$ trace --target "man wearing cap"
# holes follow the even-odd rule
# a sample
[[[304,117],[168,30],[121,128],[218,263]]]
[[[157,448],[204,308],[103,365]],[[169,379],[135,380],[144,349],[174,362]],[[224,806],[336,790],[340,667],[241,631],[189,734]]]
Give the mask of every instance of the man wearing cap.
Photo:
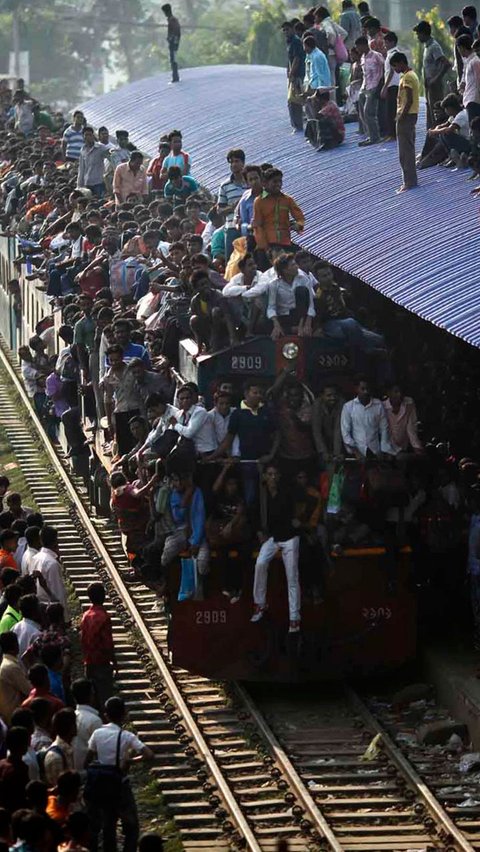
[[[427,130],[435,125],[434,108],[435,103],[442,100],[444,92],[444,75],[451,66],[440,45],[431,35],[431,24],[422,19],[413,29],[417,36],[419,42],[424,45],[423,62],[423,71],[427,108]]]
[[[302,43],[299,37],[295,35],[293,22],[287,21],[280,25],[286,41],[288,62],[287,67],[288,88],[287,101],[291,124],[293,129],[293,133],[303,131],[303,83],[305,75],[305,55]]]

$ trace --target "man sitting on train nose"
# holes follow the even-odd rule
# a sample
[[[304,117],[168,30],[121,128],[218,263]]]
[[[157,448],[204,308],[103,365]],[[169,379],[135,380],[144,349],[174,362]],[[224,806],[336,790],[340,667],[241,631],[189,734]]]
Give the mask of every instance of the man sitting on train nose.
[[[299,549],[300,540],[293,525],[294,509],[292,492],[287,489],[280,489],[280,471],[275,464],[271,463],[267,465],[264,477],[266,488],[266,512],[259,537],[262,544],[256,561],[253,594],[255,607],[251,622],[257,622],[261,620],[267,607],[266,598],[269,565],[279,551],[281,553],[287,580],[290,625],[289,623],[289,633],[297,633],[300,629],[300,590],[298,569]]]

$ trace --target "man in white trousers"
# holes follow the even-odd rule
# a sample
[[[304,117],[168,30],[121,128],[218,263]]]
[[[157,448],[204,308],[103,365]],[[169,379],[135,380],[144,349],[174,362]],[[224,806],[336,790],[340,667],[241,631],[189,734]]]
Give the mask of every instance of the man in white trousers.
[[[269,463],[265,472],[266,496],[266,509],[261,536],[262,544],[256,561],[253,593],[255,607],[251,622],[259,622],[267,609],[266,599],[269,564],[279,551],[282,556],[287,579],[289,610],[289,633],[298,633],[300,629],[300,590],[298,569],[299,549],[299,537],[295,532],[293,523],[294,511],[291,491],[280,489],[280,472],[275,464]]]

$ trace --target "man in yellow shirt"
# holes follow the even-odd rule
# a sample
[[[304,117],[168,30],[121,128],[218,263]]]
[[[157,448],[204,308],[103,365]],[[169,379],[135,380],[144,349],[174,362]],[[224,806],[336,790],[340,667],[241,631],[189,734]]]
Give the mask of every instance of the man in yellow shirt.
[[[415,72],[409,67],[407,58],[405,54],[398,52],[392,55],[390,62],[391,68],[396,72],[401,74],[398,93],[396,123],[399,158],[403,176],[403,182],[397,193],[414,188],[418,185],[415,154],[415,130],[418,117],[419,105],[419,80]]]

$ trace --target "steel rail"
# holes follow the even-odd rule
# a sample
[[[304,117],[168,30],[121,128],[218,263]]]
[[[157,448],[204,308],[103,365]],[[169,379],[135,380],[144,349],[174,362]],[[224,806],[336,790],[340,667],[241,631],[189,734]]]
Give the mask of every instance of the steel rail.
[[[44,448],[52,464],[63,483],[74,507],[90,537],[92,543],[103,562],[122,601],[129,612],[162,676],[166,687],[180,713],[201,757],[207,765],[235,825],[251,852],[261,852],[261,847],[240,808],[223,774],[215,760],[200,730],[154,640],[150,634],[139,611],[126,590],[122,579],[66,472],[48,439],[41,423],[29,400],[17,374],[2,347],[0,347],[0,363],[8,374],[36,430]]]
[[[328,842],[329,848],[335,852],[344,852],[344,846],[340,843],[303,782],[294,766],[260,711],[255,705],[246,691],[237,681],[233,686],[240,699],[248,710],[267,743],[274,757],[283,770],[289,783],[308,813],[315,827],[324,840]]]
[[[474,852],[474,848],[456,826],[450,817],[411,764],[404,756],[383,727],[375,718],[368,708],[352,688],[347,685],[345,691],[348,699],[368,727],[377,734],[381,734],[381,742],[384,750],[406,779],[410,782],[416,793],[420,796],[433,819],[442,825],[443,829],[451,838],[450,842],[453,847],[464,852]]]

